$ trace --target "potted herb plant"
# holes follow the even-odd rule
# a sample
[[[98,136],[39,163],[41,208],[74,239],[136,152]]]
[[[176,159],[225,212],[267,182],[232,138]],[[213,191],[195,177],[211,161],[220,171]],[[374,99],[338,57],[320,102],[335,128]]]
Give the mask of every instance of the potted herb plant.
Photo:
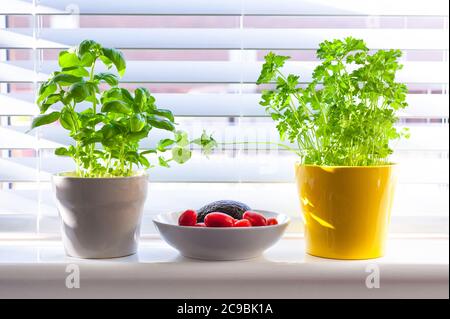
[[[282,68],[289,57],[271,53],[267,55],[257,84],[277,83],[274,89],[263,91],[261,104],[275,121],[281,138],[295,145],[299,159],[295,169],[299,196],[304,218],[307,253],[316,256],[341,259],[362,259],[375,258],[383,255],[396,181],[396,166],[388,160],[392,152],[390,141],[409,134],[405,131],[400,131],[394,125],[397,120],[396,111],[406,107],[406,86],[395,81],[396,72],[403,66],[397,62],[401,56],[400,50],[379,50],[371,54],[363,41],[349,37],[344,40],[324,41],[317,51],[317,56],[321,61],[312,74],[312,80],[307,86],[301,87],[299,76],[282,74]]]
[[[113,66],[122,77],[126,68],[126,63],[121,53],[115,49],[102,47],[98,42],[87,40],[80,43],[78,47],[60,52],[59,57],[60,70],[53,73],[49,79],[41,85],[37,101],[41,115],[34,117],[31,129],[58,121],[74,141],[73,146],[56,148],[55,155],[68,156],[74,160],[76,167],[74,172],[55,174],[52,179],[62,223],[62,236],[67,255],[85,258],[108,258],[129,255],[136,252],[140,224],[148,183],[145,169],[153,167],[148,158],[150,153],[159,165],[168,167],[170,161],[184,164],[191,156],[190,144],[199,144],[205,153],[214,147],[216,141],[204,133],[201,138],[190,141],[186,133],[176,129],[173,115],[169,110],[157,108],[155,99],[146,88],[137,88],[132,92],[118,86],[120,78],[111,72],[96,72],[96,66],[100,63],[104,64],[109,71]],[[165,130],[173,134],[173,138],[166,138],[159,141],[154,149],[141,150],[138,143],[156,129]]]

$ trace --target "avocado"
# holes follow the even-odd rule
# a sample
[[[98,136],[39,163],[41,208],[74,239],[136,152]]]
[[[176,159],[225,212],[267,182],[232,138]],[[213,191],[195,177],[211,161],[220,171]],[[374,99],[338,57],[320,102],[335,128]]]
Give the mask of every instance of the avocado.
[[[249,206],[243,203],[237,201],[231,200],[220,200],[208,204],[200,208],[197,212],[197,222],[203,222],[206,215],[212,212],[221,212],[229,215],[236,219],[242,219],[242,215],[243,215],[245,211],[252,210]]]

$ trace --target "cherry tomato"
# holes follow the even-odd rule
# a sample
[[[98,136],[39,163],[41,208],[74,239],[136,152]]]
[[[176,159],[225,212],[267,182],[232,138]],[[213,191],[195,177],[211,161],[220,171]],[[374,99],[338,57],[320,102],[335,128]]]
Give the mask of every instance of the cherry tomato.
[[[201,222],[199,223],[197,223],[193,226],[198,227],[206,227],[205,223]]]
[[[234,222],[234,218],[224,213],[217,212],[213,212],[208,214],[205,216],[204,222],[207,227],[233,227]]]
[[[243,214],[243,218],[249,220],[252,226],[266,226],[267,224],[266,219],[262,214],[255,212],[251,211],[247,211]]]
[[[241,219],[243,220],[239,220],[234,223],[234,227],[250,227],[252,226],[251,222],[247,219]]]
[[[275,218],[268,218],[267,221],[267,226],[272,225],[277,225],[278,223],[277,219]]]
[[[178,223],[181,226],[194,226],[197,222],[197,215],[196,211],[192,210],[186,210],[179,216]]]

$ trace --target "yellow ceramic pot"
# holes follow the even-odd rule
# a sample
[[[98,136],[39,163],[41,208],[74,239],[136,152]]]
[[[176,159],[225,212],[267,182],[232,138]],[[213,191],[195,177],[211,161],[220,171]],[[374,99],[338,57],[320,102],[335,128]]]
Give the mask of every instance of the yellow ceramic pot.
[[[304,165],[296,164],[296,177],[301,206],[304,218],[307,253],[315,256],[339,259],[369,259],[383,256],[390,217],[396,182],[395,165],[356,167],[345,167]]]

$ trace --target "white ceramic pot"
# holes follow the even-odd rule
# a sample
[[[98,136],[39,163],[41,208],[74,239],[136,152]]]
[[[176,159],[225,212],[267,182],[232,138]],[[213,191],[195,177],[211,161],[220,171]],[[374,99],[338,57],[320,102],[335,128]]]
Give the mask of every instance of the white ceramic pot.
[[[127,177],[99,178],[82,178],[61,175],[53,175],[52,180],[62,224],[62,237],[66,253],[70,256],[82,258],[112,258],[130,255],[136,253],[140,231],[140,226],[144,203],[147,195],[148,182],[146,174]]]

